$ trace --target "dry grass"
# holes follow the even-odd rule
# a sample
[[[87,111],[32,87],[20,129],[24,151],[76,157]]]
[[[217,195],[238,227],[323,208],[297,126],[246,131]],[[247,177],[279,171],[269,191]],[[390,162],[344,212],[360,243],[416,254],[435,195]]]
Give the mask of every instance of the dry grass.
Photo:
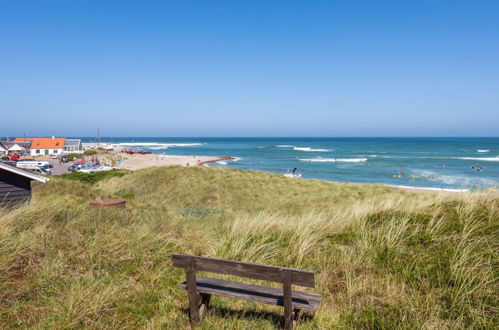
[[[417,194],[380,186],[331,183],[312,180],[287,180],[277,175],[210,168],[185,168],[169,167],[138,171],[91,185],[65,179],[56,179],[35,191],[34,201],[15,210],[0,212],[0,324],[6,328],[180,328],[188,326],[186,294],[175,288],[183,278],[183,271],[171,268],[170,253],[188,253],[315,270],[317,276],[317,291],[324,295],[324,300],[315,317],[301,320],[302,328],[493,328],[498,322],[498,261],[499,197],[493,193],[461,194]],[[200,328],[277,328],[281,319],[281,308],[215,297],[210,313]],[[87,208],[88,200],[97,196],[121,196],[128,198],[129,211]]]

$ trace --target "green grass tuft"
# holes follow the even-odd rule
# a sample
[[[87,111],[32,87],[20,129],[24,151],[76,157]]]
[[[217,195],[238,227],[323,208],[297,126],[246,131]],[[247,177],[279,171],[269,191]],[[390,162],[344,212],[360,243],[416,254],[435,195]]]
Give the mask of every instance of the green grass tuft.
[[[121,177],[127,174],[127,171],[123,170],[111,170],[109,171],[103,171],[92,173],[74,172],[60,175],[60,177],[71,180],[79,181],[90,184],[95,184],[100,181],[110,179],[110,178]]]

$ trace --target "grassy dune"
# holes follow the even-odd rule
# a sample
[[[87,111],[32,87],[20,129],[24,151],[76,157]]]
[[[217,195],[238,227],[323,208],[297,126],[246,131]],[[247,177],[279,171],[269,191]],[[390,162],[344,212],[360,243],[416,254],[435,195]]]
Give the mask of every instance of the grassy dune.
[[[10,211],[0,211],[0,327],[69,328],[188,328],[187,295],[175,288],[184,278],[182,270],[171,268],[170,253],[186,253],[315,270],[317,274],[315,290],[325,297],[314,318],[304,318],[299,322],[302,328],[483,328],[494,328],[498,323],[498,258],[499,200],[497,193],[454,194],[418,194],[382,186],[345,184],[310,180],[296,180],[265,173],[198,167],[194,168],[162,167],[81,181],[71,177],[57,178],[34,191],[34,200],[29,204]],[[216,297],[207,318],[200,328],[256,328],[271,329],[281,326],[282,308]],[[121,196],[127,199],[130,211],[88,208],[88,200],[97,197]]]

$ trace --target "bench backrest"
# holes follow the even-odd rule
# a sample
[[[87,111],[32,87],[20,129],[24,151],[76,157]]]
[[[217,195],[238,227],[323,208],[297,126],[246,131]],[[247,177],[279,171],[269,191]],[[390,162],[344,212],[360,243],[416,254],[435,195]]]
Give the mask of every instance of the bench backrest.
[[[314,272],[303,270],[250,263],[226,260],[224,259],[212,258],[178,254],[172,254],[173,266],[188,269],[193,268],[194,271],[201,271],[249,278],[283,283],[283,274],[287,273],[290,278],[291,284],[312,288],[315,286],[314,279]]]

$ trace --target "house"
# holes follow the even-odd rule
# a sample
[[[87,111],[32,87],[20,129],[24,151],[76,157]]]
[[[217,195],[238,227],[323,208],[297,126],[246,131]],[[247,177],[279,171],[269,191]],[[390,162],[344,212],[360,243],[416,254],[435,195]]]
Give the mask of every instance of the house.
[[[67,153],[83,153],[83,151],[81,139],[66,139],[64,146],[64,152]]]
[[[8,154],[8,148],[6,147],[0,142],[0,156],[4,156],[4,155]]]
[[[66,138],[58,138],[53,137],[49,138],[16,138],[13,142],[24,142],[31,141],[30,150],[30,156],[55,155],[61,155],[64,149],[65,141],[66,143]]]
[[[29,141],[21,142],[6,141],[2,141],[1,143],[0,141],[0,153],[1,155],[3,150],[6,150],[5,154],[13,153],[22,154],[26,152],[29,149],[30,143]]]
[[[8,149],[9,152],[20,153],[22,153],[26,150],[20,144],[14,143]]]
[[[30,200],[31,196],[31,181],[34,180],[44,183],[50,180],[44,177],[6,164],[0,163],[0,207],[10,207]]]

